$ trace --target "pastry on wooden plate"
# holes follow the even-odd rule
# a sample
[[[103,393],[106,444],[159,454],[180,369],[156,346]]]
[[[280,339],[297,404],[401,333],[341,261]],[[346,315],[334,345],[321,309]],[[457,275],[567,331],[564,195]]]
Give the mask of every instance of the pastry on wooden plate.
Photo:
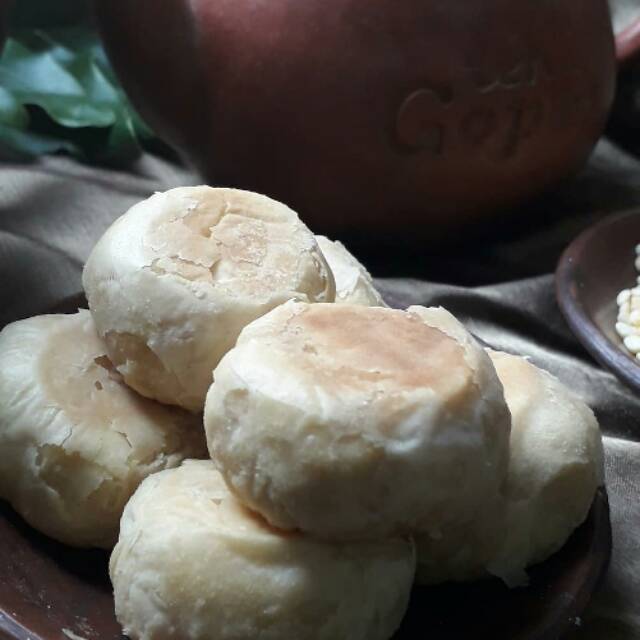
[[[198,186],[178,188],[156,194],[132,207],[107,230],[91,253],[83,273],[83,284],[100,337],[104,337],[110,358],[127,383],[144,396],[201,412],[215,365],[234,344],[243,326],[291,298],[312,302],[333,302],[335,293],[333,277],[313,235],[290,208],[267,197],[245,191]]]
[[[185,461],[180,468],[157,473],[143,482],[124,510],[119,541],[110,560],[110,573],[114,588],[116,613],[125,633],[134,640],[164,640],[171,637],[186,640],[231,640],[257,638],[268,640],[387,640],[400,624],[408,603],[415,567],[414,544],[407,538],[355,544],[331,544],[297,534],[279,532],[234,499],[211,461]]]
[[[0,334],[0,494],[33,526],[53,538],[74,546],[111,548],[117,539],[119,521],[126,502],[142,480],[151,473],[180,464],[183,459],[206,455],[206,450],[200,417],[174,407],[168,407],[139,396],[124,383],[107,358],[104,345],[97,335],[90,313],[83,309],[74,315],[44,315],[16,322],[5,327]]]
[[[409,533],[423,526],[436,534],[448,522],[471,522],[487,496],[496,494],[506,473],[510,420],[502,389],[490,358],[456,319],[444,310],[413,307],[406,311],[364,306],[288,302],[245,328],[237,343],[216,368],[206,404],[205,421],[210,452],[234,495],[277,527],[300,530],[327,539],[370,539]]]

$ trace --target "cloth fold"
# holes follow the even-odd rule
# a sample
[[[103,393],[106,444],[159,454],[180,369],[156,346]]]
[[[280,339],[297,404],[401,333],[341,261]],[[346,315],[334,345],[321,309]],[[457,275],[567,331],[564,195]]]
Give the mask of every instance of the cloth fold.
[[[552,272],[560,253],[573,236],[604,214],[640,205],[640,163],[603,140],[583,172],[567,184],[519,211],[514,223],[487,225],[480,236],[471,235],[450,245],[408,252],[402,247],[381,252],[361,238],[361,256],[374,275],[405,276],[376,280],[388,304],[403,308],[412,304],[441,305],[459,317],[480,340],[493,348],[530,357],[533,363],[550,371],[582,397],[595,411],[605,434],[606,472],[613,528],[614,548],[611,566],[604,585],[591,604],[575,637],[614,640],[640,638],[640,480],[640,398],[594,362],[572,335],[557,306]],[[157,190],[198,182],[197,175],[147,155],[130,173],[82,166],[64,157],[49,157],[31,165],[0,165],[0,326],[17,319],[44,312],[60,300],[81,290],[81,268],[96,240],[114,219],[136,202]]]

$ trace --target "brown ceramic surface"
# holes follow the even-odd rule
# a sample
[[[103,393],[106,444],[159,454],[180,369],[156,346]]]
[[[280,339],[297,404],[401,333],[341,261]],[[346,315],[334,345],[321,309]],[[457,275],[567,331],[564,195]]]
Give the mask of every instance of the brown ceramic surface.
[[[614,45],[607,0],[485,0],[471,3],[446,0],[272,0],[263,3],[250,0],[95,0],[100,27],[112,61],[132,99],[153,127],[170,141],[184,149],[210,182],[255,190],[276,197],[299,211],[315,231],[417,234],[427,238],[521,200],[559,181],[583,162],[602,130],[613,96],[615,76]]]
[[[611,532],[606,491],[599,489],[587,520],[572,536],[562,550],[530,572],[530,586],[510,591],[498,581],[415,589],[407,617],[393,640],[415,640],[426,637],[435,640],[449,640],[478,637],[496,640],[553,640],[573,629],[607,567],[611,549]],[[108,556],[107,552],[75,550],[50,540],[34,531],[4,502],[0,503],[0,640],[74,640],[73,634],[87,640],[118,640],[122,636],[114,616],[111,589],[107,571]],[[75,296],[59,305],[53,312],[71,312],[87,304],[83,296]]]
[[[633,211],[606,218],[584,232],[567,248],[561,258],[556,273],[556,286],[558,303],[571,329],[584,346],[598,362],[613,372],[619,379],[640,393],[640,362],[627,352],[615,330],[617,311],[616,297],[621,290],[635,286],[637,274],[634,265],[636,244],[640,243],[640,211]]]

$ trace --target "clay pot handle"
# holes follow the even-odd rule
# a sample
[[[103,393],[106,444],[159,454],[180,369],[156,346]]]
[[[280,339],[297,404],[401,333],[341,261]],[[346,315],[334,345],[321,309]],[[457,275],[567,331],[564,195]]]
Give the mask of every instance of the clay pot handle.
[[[633,59],[640,56],[640,15],[629,24],[616,34],[616,56],[618,64],[621,67]]]

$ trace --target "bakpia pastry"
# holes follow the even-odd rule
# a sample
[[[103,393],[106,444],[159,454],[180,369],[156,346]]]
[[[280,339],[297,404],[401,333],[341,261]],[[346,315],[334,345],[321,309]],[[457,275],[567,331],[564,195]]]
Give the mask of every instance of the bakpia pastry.
[[[387,306],[382,297],[375,287],[372,277],[367,270],[347,249],[340,241],[333,241],[324,236],[316,235],[316,240],[326,259],[335,279],[336,293],[335,302],[339,304],[355,304],[367,306]]]
[[[513,583],[522,582],[524,575],[521,568],[543,561],[562,547],[576,527],[585,520],[598,486],[604,483],[603,444],[598,422],[591,409],[556,378],[521,357],[499,352],[489,352],[504,387],[507,402],[513,417],[507,490],[507,512],[506,535],[499,552],[492,561],[491,572]]]
[[[125,385],[106,357],[104,346],[98,338],[89,311],[82,310],[72,315],[46,315],[16,322],[5,327],[0,333],[0,493],[33,526],[51,537],[73,546],[112,548],[117,538],[119,521],[125,504],[142,479],[153,472],[178,465],[183,459],[207,455],[200,417],[179,409],[164,406],[137,395]]]
[[[487,495],[495,495],[506,473],[510,419],[500,384],[487,354],[455,319],[444,310],[413,307],[406,311],[364,306],[288,302],[243,329],[236,346],[218,364],[205,406],[205,423],[210,453],[235,496],[279,528],[300,530],[327,539],[368,539],[412,531],[421,525],[436,535],[446,523],[471,521]]]
[[[290,298],[310,302],[333,302],[335,293],[333,277],[311,231],[299,219],[296,213],[282,204],[257,193],[201,186],[178,188],[156,194],[131,208],[106,231],[91,253],[83,273],[83,284],[100,337],[105,340],[110,358],[127,383],[144,396],[201,412],[214,368],[224,353],[232,347],[244,326]]]
[[[603,482],[603,447],[598,423],[592,411],[553,376],[520,357],[498,352],[488,351],[501,381],[512,418],[509,465],[503,496],[500,502],[486,502],[478,520],[466,529],[448,529],[438,540],[424,534],[415,536],[418,556],[417,581],[423,585],[449,580],[469,580],[492,574],[502,578],[509,586],[526,583],[526,567],[546,559],[563,545],[573,531],[586,518],[597,487]]]
[[[407,538],[355,544],[321,542],[295,533],[288,534],[277,531],[234,499],[211,461],[185,461],[180,468],[160,472],[144,480],[124,511],[119,540],[110,559],[110,573],[114,589],[116,614],[125,634],[134,640],[163,640],[174,637],[184,640],[234,640],[254,638],[272,640],[387,640],[399,625],[407,607],[415,566],[413,543]]]

